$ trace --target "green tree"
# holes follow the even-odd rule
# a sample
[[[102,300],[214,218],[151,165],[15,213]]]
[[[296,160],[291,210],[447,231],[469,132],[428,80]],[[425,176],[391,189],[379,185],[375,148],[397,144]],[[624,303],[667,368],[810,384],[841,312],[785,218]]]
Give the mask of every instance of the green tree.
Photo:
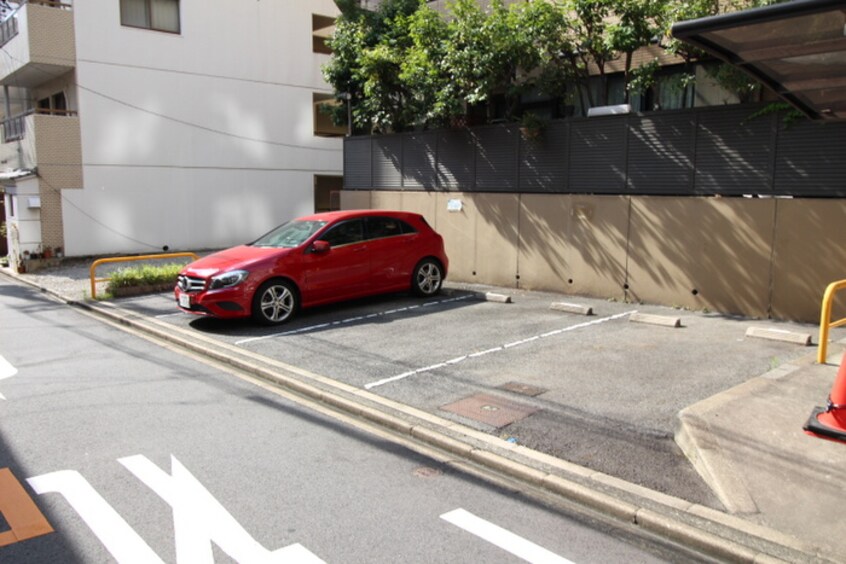
[[[503,116],[513,120],[521,113],[520,100],[526,91],[537,91],[558,99],[577,94],[583,109],[608,103],[607,65],[620,58],[624,59],[625,97],[654,85],[657,61],[635,65],[635,51],[660,39],[660,45],[683,61],[686,70],[676,82],[687,90],[695,78],[693,63],[706,59],[705,54],[671,37],[669,29],[672,22],[714,15],[727,6],[732,9],[773,2],[768,0],[534,0],[505,6],[501,0],[492,0],[485,9],[478,0],[456,0],[449,5],[446,16],[434,11],[422,0],[385,0],[375,12],[363,11],[354,0],[336,0],[342,13],[329,44],[335,51],[323,74],[338,94],[350,93],[353,125],[356,131],[399,131],[412,127],[443,126],[472,108],[487,107],[487,118]],[[754,83],[726,67],[716,67],[712,75],[722,85],[742,96],[752,91]],[[346,105],[332,107],[336,124],[346,122]],[[495,102],[505,101],[501,113],[494,114]]]
[[[580,61],[576,66],[579,74],[580,92],[587,96],[589,107],[608,104],[608,82],[606,72],[606,64],[618,58],[619,54],[614,48],[609,31],[612,19],[615,0],[565,0],[561,7],[575,16],[571,21],[576,51],[574,56]],[[588,87],[591,72],[597,72],[600,86],[596,99],[592,90]]]
[[[624,102],[629,103],[632,77],[632,62],[635,51],[658,40],[663,30],[663,16],[666,10],[667,0],[617,0],[614,10],[615,21],[608,26],[607,31],[609,35],[608,42],[612,49],[623,54],[624,60]],[[649,81],[647,75],[655,66],[645,65],[636,77],[640,83]]]
[[[449,123],[451,119],[464,113],[464,98],[458,86],[442,63],[451,47],[451,37],[446,21],[440,14],[422,5],[410,18],[408,29],[411,44],[401,65],[400,78],[414,94],[413,102],[418,114],[420,125],[442,126]]]
[[[323,68],[324,79],[334,88],[339,103],[330,109],[336,124],[344,123],[346,119],[346,102],[351,104],[354,130],[373,131],[396,131],[407,127],[411,110],[406,104],[410,95],[400,79],[403,51],[409,46],[408,29],[409,16],[417,10],[421,0],[385,0],[374,13],[343,2],[339,6],[342,10],[341,16],[337,19],[335,32],[327,43],[333,50],[333,56]],[[344,93],[349,95],[348,102],[343,98]]]

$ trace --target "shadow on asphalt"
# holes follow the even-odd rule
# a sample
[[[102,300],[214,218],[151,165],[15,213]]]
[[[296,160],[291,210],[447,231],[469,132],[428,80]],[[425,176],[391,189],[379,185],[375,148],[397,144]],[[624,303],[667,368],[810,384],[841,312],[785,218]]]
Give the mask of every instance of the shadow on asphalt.
[[[337,328],[341,326],[347,327],[371,324],[386,324],[394,321],[396,313],[403,313],[403,319],[424,317],[435,311],[448,311],[470,306],[477,302],[480,298],[477,292],[467,291],[450,291],[431,298],[419,298],[410,296],[406,293],[390,294],[364,298],[309,308],[299,311],[291,321],[273,326],[261,325],[249,318],[227,320],[210,317],[197,317],[188,323],[192,328],[203,333],[233,337],[258,337],[312,334]]]

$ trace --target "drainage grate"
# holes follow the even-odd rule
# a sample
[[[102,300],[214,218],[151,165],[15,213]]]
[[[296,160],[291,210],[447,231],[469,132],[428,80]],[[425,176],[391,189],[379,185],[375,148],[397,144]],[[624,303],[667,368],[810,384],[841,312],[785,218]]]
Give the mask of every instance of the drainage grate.
[[[490,425],[497,428],[503,427],[539,411],[537,408],[487,394],[478,394],[441,407],[441,409],[464,417]]]

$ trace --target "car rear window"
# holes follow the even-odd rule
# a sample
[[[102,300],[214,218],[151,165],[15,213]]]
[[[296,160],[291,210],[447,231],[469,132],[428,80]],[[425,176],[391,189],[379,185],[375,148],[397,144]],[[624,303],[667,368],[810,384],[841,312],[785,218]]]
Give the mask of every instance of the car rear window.
[[[399,219],[388,217],[368,217],[366,221],[366,235],[367,239],[375,239],[388,237],[417,232],[411,225]]]

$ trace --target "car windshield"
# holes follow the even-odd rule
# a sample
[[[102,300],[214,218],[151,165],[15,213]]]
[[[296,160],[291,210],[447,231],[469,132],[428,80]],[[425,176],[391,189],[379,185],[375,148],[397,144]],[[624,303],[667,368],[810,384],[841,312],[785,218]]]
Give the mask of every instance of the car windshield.
[[[327,223],[326,221],[303,221],[295,220],[282,225],[269,232],[249,245],[259,247],[284,248],[292,248],[300,245]]]

